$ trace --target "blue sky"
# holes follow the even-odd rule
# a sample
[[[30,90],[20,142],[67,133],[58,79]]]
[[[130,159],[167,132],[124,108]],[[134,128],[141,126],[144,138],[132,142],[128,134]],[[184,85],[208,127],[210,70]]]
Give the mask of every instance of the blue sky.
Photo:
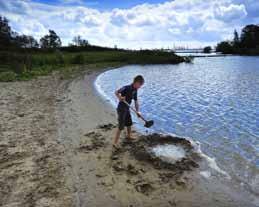
[[[85,6],[102,10],[110,10],[114,8],[120,8],[124,9],[136,6],[137,5],[145,3],[152,3],[152,4],[156,3],[160,3],[167,2],[164,0],[146,0],[148,1],[140,0],[100,0],[102,1],[94,0],[72,0],[68,1],[52,0],[35,0],[38,2],[49,4],[60,5],[60,2],[62,5],[62,2],[68,5],[81,5]]]
[[[177,46],[202,47],[208,45],[214,45],[219,41],[232,38],[233,30],[236,29],[239,31],[247,24],[259,24],[259,0],[176,0],[172,1],[152,0],[120,0],[115,1],[109,0],[56,0],[52,1],[48,0],[0,0],[0,14],[8,18],[13,29],[20,33],[34,36],[38,39],[47,33],[49,28],[55,30],[62,40],[63,45],[69,44],[74,36],[79,35],[88,40],[92,44],[108,46],[118,45],[118,47],[127,48],[170,48]]]

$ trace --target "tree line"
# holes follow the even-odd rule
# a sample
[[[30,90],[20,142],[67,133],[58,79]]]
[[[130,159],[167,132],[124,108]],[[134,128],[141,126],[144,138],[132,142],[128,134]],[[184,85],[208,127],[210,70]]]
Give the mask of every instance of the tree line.
[[[14,31],[9,24],[8,20],[0,15],[0,81],[4,81],[27,80],[42,75],[46,75],[55,70],[57,70],[65,76],[65,74],[71,74],[75,71],[79,71],[84,69],[83,65],[90,65],[91,68],[101,68],[119,65],[138,64],[175,64],[183,62],[190,62],[191,58],[177,56],[173,52],[169,52],[160,50],[138,50],[120,49],[115,46],[114,48],[104,47],[89,44],[89,42],[80,36],[77,36],[72,39],[72,43],[67,46],[63,46],[60,38],[53,29],[51,30],[38,41],[32,36],[25,35],[21,35]]]
[[[223,41],[217,44],[216,49],[217,52],[221,52],[224,54],[231,54],[250,55],[259,55],[259,25],[258,25],[250,24],[252,25],[248,25],[243,28],[240,35],[238,33],[235,29],[233,39],[229,41]]]
[[[53,49],[62,47],[62,43],[60,38],[53,29],[48,31],[50,32],[41,38],[40,37],[39,43],[33,36],[29,35],[25,35],[23,34],[21,35],[14,31],[12,29],[7,18],[2,16],[0,16],[0,50],[4,50],[22,48],[36,48]],[[75,47],[73,46],[82,47],[88,46],[90,45],[88,41],[84,39],[83,39],[80,35],[73,38],[72,43],[69,44],[70,47]]]

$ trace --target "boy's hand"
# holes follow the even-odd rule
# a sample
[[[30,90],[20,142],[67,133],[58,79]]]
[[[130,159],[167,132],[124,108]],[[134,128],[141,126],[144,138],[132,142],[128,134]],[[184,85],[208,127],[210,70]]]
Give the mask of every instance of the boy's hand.
[[[138,111],[137,114],[138,117],[141,117],[141,112]]]
[[[127,99],[123,96],[120,96],[119,100],[121,101],[125,101]]]

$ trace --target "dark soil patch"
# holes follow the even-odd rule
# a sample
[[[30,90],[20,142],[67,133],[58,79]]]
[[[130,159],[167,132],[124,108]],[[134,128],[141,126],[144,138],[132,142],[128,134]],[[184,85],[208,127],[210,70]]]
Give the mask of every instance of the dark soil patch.
[[[170,135],[164,135],[155,133],[150,135],[141,135],[137,142],[128,143],[128,142],[123,144],[123,147],[130,151],[131,154],[134,155],[137,160],[148,162],[153,165],[157,169],[170,169],[176,171],[189,171],[195,168],[199,167],[198,162],[200,158],[197,152],[196,153],[191,143],[191,142],[184,138],[174,137]],[[170,144],[182,147],[185,151],[186,156],[180,160],[179,160],[174,163],[169,163],[164,161],[160,158],[154,155],[149,149],[158,145],[164,145],[166,144]]]
[[[98,125],[100,126],[96,127],[105,131],[111,130],[112,129],[116,127],[117,126],[111,123],[107,123],[109,124]]]
[[[86,138],[85,142],[80,143],[79,150],[79,151],[84,152],[89,152],[93,150],[97,150],[106,146],[108,144],[105,141],[105,137],[102,136],[102,134],[92,131],[94,132],[90,132],[84,135]]]

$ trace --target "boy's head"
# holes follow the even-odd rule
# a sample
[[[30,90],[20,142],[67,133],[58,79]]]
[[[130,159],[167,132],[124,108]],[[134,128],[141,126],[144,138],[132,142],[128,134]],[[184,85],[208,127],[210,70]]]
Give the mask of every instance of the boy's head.
[[[134,88],[138,89],[144,84],[144,80],[143,76],[139,75],[138,75],[134,78],[133,83]]]

